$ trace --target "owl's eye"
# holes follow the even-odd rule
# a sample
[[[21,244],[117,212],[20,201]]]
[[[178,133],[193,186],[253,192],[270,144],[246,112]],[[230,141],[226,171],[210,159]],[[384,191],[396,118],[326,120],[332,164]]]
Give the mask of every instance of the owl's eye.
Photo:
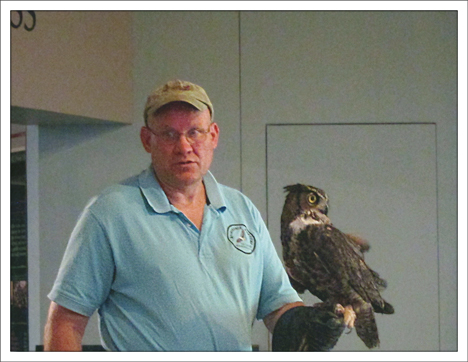
[[[315,193],[310,193],[312,194],[309,194],[308,198],[308,202],[311,204],[315,204],[317,200],[317,195],[316,197]]]

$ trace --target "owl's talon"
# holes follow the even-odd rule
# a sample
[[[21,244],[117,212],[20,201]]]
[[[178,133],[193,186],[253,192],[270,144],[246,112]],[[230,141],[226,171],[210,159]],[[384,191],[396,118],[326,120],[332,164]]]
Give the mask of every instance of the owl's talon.
[[[351,332],[354,327],[356,318],[356,314],[353,309],[351,305],[349,305],[344,308],[344,322],[348,329],[349,329],[349,333],[348,331],[347,334],[351,333]]]
[[[335,309],[335,313],[338,314],[344,314],[345,310],[343,306],[340,304],[336,304]]]
[[[356,318],[356,314],[353,309],[351,305],[344,307],[340,304],[335,305],[335,313],[338,314],[343,315],[344,322],[345,326],[350,330],[345,333],[347,334],[351,333],[354,327],[354,325]]]

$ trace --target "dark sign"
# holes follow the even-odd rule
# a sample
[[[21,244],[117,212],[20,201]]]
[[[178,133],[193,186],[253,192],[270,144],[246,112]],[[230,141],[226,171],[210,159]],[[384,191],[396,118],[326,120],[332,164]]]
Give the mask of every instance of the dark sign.
[[[10,334],[10,351],[28,351],[29,347],[28,326],[28,264],[27,241],[27,210],[26,187],[26,155],[24,151],[22,152],[11,153],[11,216],[10,265]]]

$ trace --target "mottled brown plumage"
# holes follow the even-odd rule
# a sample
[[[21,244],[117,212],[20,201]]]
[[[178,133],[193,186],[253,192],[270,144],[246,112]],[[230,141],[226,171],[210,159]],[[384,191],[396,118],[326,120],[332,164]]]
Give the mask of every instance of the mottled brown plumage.
[[[369,251],[369,244],[362,239],[342,232],[333,225],[328,217],[328,197],[323,190],[310,186],[298,184],[285,187],[287,194],[281,218],[281,236],[285,266],[293,286],[300,294],[307,290],[327,304],[347,306],[351,306],[356,314],[355,327],[358,335],[368,348],[375,348],[380,344],[374,312],[389,314],[395,313],[393,307],[381,297],[380,293],[386,286],[386,282],[365,263],[363,252]]]

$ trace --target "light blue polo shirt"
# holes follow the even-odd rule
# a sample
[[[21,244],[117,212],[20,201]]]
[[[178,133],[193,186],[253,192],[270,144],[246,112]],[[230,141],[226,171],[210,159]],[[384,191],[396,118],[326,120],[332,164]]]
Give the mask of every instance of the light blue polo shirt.
[[[83,212],[71,236],[55,283],[48,297],[58,304],[88,317],[97,309],[99,313],[101,338],[105,349],[120,351],[251,351],[251,328],[255,318],[260,319],[285,304],[301,300],[291,286],[259,212],[247,197],[235,190],[217,183],[210,172],[205,176],[204,181],[209,203],[205,207],[201,232],[178,210],[171,205],[150,168],[140,174],[109,188],[90,202]]]

